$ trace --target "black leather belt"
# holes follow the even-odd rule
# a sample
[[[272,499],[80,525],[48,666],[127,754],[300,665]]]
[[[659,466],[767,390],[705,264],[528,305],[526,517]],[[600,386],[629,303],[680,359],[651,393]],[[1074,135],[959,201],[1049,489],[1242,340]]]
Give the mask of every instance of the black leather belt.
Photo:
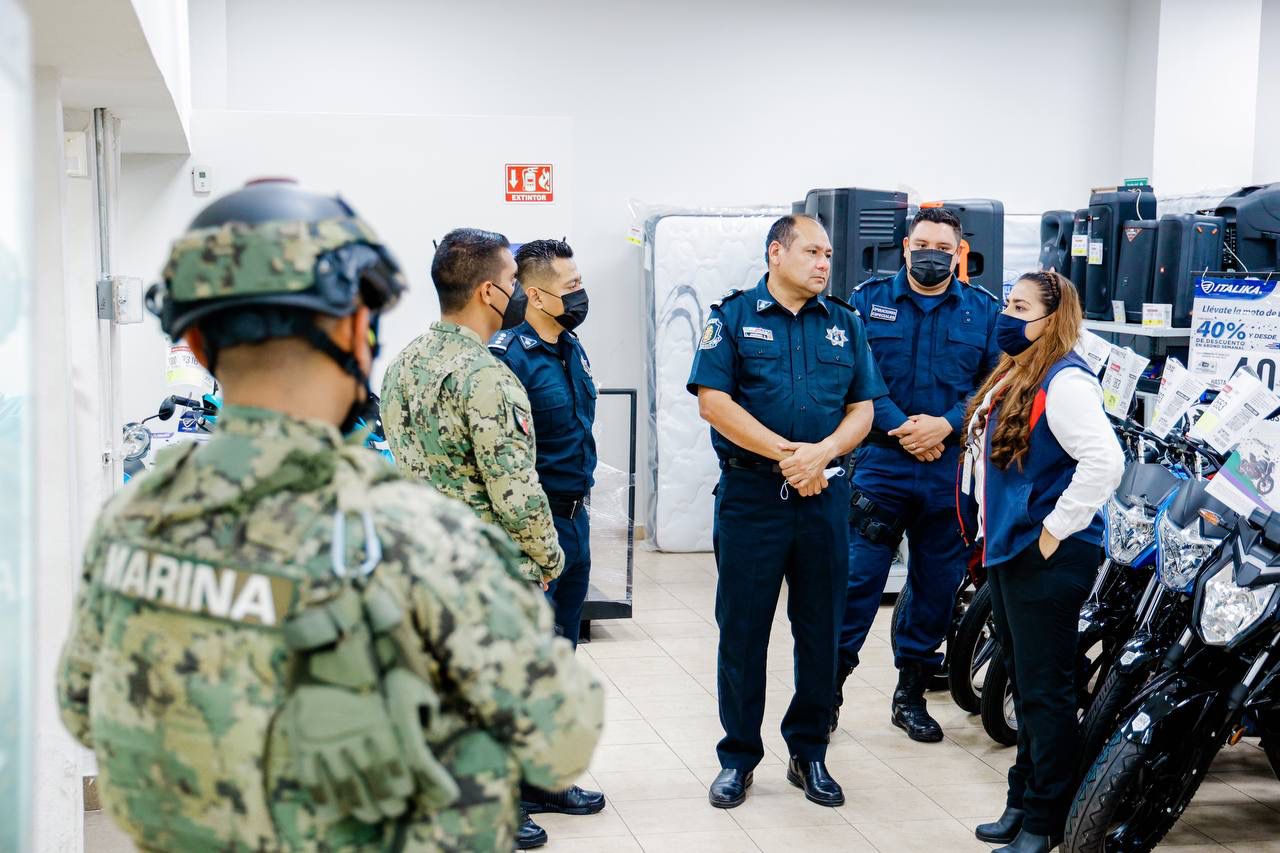
[[[572,520],[580,510],[586,506],[586,496],[575,497],[560,495],[548,495],[548,501],[553,515]]]
[[[763,460],[752,460],[730,457],[721,460],[721,467],[739,470],[745,470],[760,471],[781,474],[780,464]],[[842,456],[830,461],[826,467],[846,467],[848,456]]]
[[[864,445],[900,450],[903,454],[910,455],[902,446],[898,438],[893,437],[882,431],[873,428],[864,441]],[[953,430],[942,442],[944,448],[959,446],[960,442],[958,434]]]

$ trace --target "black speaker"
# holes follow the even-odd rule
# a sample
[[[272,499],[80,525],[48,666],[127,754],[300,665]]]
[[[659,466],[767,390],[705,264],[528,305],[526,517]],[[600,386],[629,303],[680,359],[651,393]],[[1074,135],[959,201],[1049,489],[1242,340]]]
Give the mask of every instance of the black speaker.
[[[1045,212],[1042,216],[1040,231],[1040,243],[1039,270],[1055,270],[1065,276],[1070,277],[1071,257],[1070,252],[1072,235],[1074,228],[1074,214],[1070,211],[1055,210]]]
[[[1156,219],[1156,195],[1149,186],[1136,187],[1118,187],[1114,190],[1094,191],[1091,196],[1089,208],[1089,258],[1085,278],[1085,315],[1092,319],[1111,319],[1118,265],[1122,225],[1128,220]]]
[[[1159,221],[1153,220],[1132,220],[1125,222],[1122,229],[1118,254],[1118,266],[1115,293],[1113,299],[1124,301],[1126,320],[1131,323],[1141,323],[1143,318],[1143,303],[1152,302],[1152,293]]]
[[[1224,219],[1224,252],[1222,270],[1265,272],[1280,270],[1280,182],[1263,185],[1245,187],[1222,202],[1215,212]]]
[[[1195,277],[1220,265],[1224,251],[1224,221],[1222,217],[1197,214],[1168,214],[1160,218],[1157,240],[1155,273],[1151,302],[1172,304],[1172,324],[1176,327],[1190,327],[1194,295]]]
[[[833,265],[829,288],[831,294],[846,300],[855,286],[874,276],[896,274],[903,264],[902,244],[906,231],[907,195],[903,192],[855,188],[811,189],[805,199],[804,213],[817,219],[826,229],[833,245]]]
[[[1088,208],[1076,210],[1073,219],[1071,262],[1069,277],[1075,286],[1082,304],[1084,299],[1087,267],[1087,252],[1089,217]]]
[[[964,239],[969,243],[967,269],[969,283],[978,285],[999,296],[1003,281],[1004,213],[1003,202],[991,199],[944,200],[941,205],[955,214],[960,220]]]

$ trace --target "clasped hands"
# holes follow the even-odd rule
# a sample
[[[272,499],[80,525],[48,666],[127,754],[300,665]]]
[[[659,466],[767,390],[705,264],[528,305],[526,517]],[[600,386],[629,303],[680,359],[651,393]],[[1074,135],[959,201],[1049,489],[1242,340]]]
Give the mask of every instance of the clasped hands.
[[[824,472],[831,459],[838,455],[829,443],[825,441],[816,443],[784,442],[777,445],[780,451],[791,454],[779,462],[779,467],[788,484],[803,497],[815,496],[827,488],[829,484]]]
[[[944,417],[924,415],[916,415],[908,418],[906,422],[886,434],[898,438],[903,449],[919,461],[926,462],[936,461],[942,456],[944,449],[943,441],[953,431],[950,423]]]

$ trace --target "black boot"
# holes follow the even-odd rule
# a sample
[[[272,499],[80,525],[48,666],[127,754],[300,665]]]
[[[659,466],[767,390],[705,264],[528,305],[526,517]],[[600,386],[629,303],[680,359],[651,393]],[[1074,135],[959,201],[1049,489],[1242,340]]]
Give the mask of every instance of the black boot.
[[[906,663],[900,668],[898,684],[892,698],[892,724],[905,730],[911,739],[921,742],[940,742],[943,738],[942,728],[928,713],[924,694],[927,682],[927,675],[922,665],[918,663]]]
[[[521,806],[528,814],[553,813],[572,815],[588,815],[597,813],[605,807],[605,798],[602,793],[588,790],[575,786],[560,792],[551,792],[522,785],[521,794]]]
[[[842,663],[839,668],[837,678],[834,703],[832,709],[829,729],[829,733],[834,733],[837,729],[841,710],[843,702],[843,689],[847,679],[854,669],[854,665],[844,664]]]
[[[976,837],[983,842],[999,844],[1008,844],[1014,840],[1020,832],[1025,815],[1024,810],[1007,806],[1001,816],[994,822],[982,824],[976,827],[975,832]]]
[[[521,807],[516,839],[516,848],[522,850],[538,848],[547,844],[548,838],[546,830],[536,824],[525,810]]]
[[[830,776],[823,761],[805,761],[793,755],[788,763],[787,779],[791,784],[804,790],[806,799],[819,805],[830,807],[837,807],[843,805],[845,800],[841,786]]]
[[[751,786],[753,779],[753,772],[737,769],[727,768],[721,770],[709,788],[709,802],[713,807],[726,809],[735,808],[745,801],[747,789]]]
[[[996,849],[993,853],[1048,853],[1059,846],[1062,842],[1062,836],[1053,836],[1033,834],[1022,830],[1010,844]]]

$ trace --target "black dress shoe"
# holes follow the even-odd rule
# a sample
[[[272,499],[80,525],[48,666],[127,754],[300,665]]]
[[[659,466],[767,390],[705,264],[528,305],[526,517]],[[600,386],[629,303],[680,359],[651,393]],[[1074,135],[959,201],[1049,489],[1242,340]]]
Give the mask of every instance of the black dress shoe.
[[[538,848],[547,844],[548,836],[545,830],[534,822],[527,812],[522,808],[520,812],[520,823],[517,830],[516,839],[516,848],[522,850]]]
[[[753,772],[736,769],[722,769],[709,788],[709,801],[712,806],[725,809],[737,807],[744,802],[747,788],[751,786],[753,779]]]
[[[1033,834],[1022,830],[1009,845],[995,849],[994,853],[1048,853],[1059,846],[1062,842],[1062,836],[1054,836]]]
[[[787,772],[787,779],[791,784],[803,789],[807,800],[823,806],[833,807],[844,805],[845,799],[841,786],[828,774],[824,761],[811,761],[805,762],[794,756],[790,760]]]
[[[905,730],[912,740],[929,743],[942,741],[943,735],[941,727],[928,713],[924,694],[927,682],[927,676],[922,665],[915,663],[903,664],[899,672],[898,684],[892,698],[891,708],[893,725]]]
[[[982,824],[976,827],[975,834],[978,839],[987,843],[1008,844],[1016,838],[1020,831],[1026,811],[1007,806],[1001,816],[994,822]]]
[[[522,799],[521,806],[529,814],[546,813],[557,813],[571,815],[586,815],[598,813],[606,805],[603,793],[582,789],[576,785],[562,792],[550,792],[532,788],[522,788]]]

